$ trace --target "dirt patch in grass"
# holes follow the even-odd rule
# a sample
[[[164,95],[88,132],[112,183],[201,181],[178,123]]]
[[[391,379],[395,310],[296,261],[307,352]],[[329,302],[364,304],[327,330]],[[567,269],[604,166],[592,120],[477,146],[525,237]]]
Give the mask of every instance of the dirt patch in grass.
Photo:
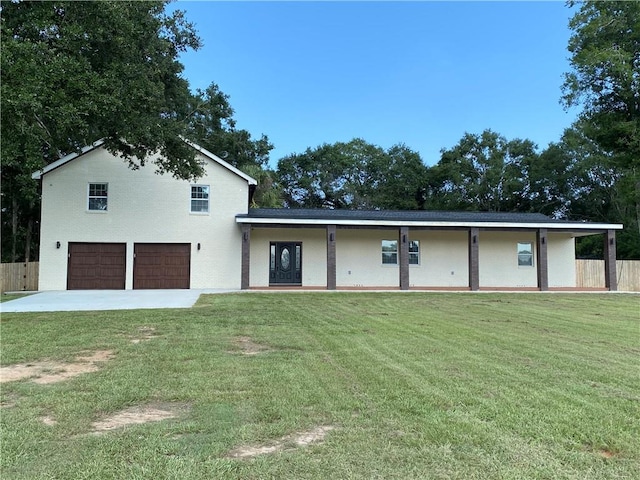
[[[177,417],[187,410],[188,406],[181,404],[149,404],[151,405],[136,406],[117,412],[110,416],[92,424],[92,434],[101,434],[105,432],[128,426],[133,425],[155,422]]]
[[[59,382],[86,373],[90,373],[99,370],[99,363],[109,360],[113,358],[113,352],[108,350],[97,351],[90,354],[78,356],[74,362],[66,362],[45,361],[23,364],[12,365],[4,367],[0,367],[0,383],[10,382],[30,378],[34,382],[40,384],[47,384]]]
[[[229,353],[239,353],[243,355],[256,355],[268,352],[271,348],[255,343],[250,337],[244,336],[234,338],[233,343],[237,350]]]
[[[48,415],[40,417],[40,421],[44,424],[48,426],[53,426],[57,424],[57,421],[52,417]]]
[[[286,436],[264,445],[250,446],[242,446],[232,450],[225,455],[226,458],[251,458],[259,455],[268,454],[290,449],[304,447],[313,444],[321,443],[329,431],[336,428],[332,426],[320,426],[311,430]]]
[[[157,337],[155,333],[156,330],[155,327],[145,326],[141,326],[136,330],[138,330],[138,334],[132,337],[130,342],[135,344],[150,340]]]
[[[597,452],[597,454],[601,457],[605,459],[610,459],[616,456],[616,453],[606,449],[599,449]]]

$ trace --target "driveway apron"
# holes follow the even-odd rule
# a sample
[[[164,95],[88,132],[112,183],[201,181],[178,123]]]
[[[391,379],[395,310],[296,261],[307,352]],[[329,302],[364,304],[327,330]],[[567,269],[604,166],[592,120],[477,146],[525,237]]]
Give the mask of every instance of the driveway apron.
[[[88,311],[107,310],[186,308],[192,307],[202,293],[225,293],[230,291],[216,290],[78,290],[74,291],[52,291],[42,292],[6,302],[0,303],[0,309],[1,313],[18,312]]]

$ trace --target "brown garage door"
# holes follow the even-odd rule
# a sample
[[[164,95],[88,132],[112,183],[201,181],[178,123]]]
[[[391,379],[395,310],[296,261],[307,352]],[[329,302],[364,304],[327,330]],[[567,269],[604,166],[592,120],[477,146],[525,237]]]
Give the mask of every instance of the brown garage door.
[[[68,256],[67,290],[90,289],[125,289],[126,263],[126,244],[122,243],[69,243]]]
[[[133,289],[188,289],[190,285],[190,244],[134,244],[134,268]]]

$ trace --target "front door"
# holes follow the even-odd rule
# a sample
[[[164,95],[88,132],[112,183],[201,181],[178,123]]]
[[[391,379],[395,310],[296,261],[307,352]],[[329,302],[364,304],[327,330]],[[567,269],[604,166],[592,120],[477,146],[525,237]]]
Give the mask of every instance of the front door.
[[[302,245],[300,242],[274,242],[270,244],[270,284],[289,285],[302,285],[301,277]]]

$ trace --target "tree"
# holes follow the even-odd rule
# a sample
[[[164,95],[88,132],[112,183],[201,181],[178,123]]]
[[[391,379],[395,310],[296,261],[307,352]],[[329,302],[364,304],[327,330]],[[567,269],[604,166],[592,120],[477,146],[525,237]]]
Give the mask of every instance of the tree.
[[[251,134],[246,130],[236,128],[236,122],[233,117],[234,111],[229,102],[229,96],[223,93],[216,83],[212,83],[205,91],[197,90],[195,94],[190,96],[187,117],[187,129],[186,136],[202,147],[216,154],[229,163],[256,179],[258,184],[254,193],[252,203],[254,207],[282,207],[281,191],[275,180],[276,174],[268,166],[269,154],[273,147],[267,136],[263,134],[258,140],[251,139]]]
[[[481,135],[466,133],[457,145],[451,149],[442,151],[441,160],[432,169],[435,182],[431,197],[431,205],[436,208],[455,210],[497,211],[527,211],[532,210],[527,184],[527,168],[534,164],[537,159],[534,144],[528,140],[509,140],[490,130],[485,130]]]
[[[234,111],[229,102],[229,96],[223,93],[216,84],[212,83],[205,91],[197,90],[195,95],[191,97],[189,107],[187,136],[204,148],[220,156],[226,161],[243,170],[247,167],[255,166],[266,168],[269,158],[269,154],[273,147],[267,136],[263,134],[259,139],[253,140],[250,133],[246,130],[240,130],[236,128],[236,122],[233,117]]]
[[[621,183],[616,185],[616,189],[623,191],[626,200],[625,215],[612,217],[607,221],[624,221],[627,228],[633,229],[636,242],[640,244],[640,2],[592,1],[579,2],[580,8],[572,18],[569,25],[573,32],[568,48],[571,54],[572,71],[565,75],[562,101],[567,106],[580,106],[583,110],[575,126],[589,139],[597,144],[607,155],[603,168],[612,168],[619,172]],[[569,4],[575,6],[577,1]]]
[[[197,49],[200,43],[193,27],[178,10],[170,16],[164,13],[165,1],[141,2],[83,2],[62,1],[58,2],[2,2],[0,24],[2,121],[1,126],[3,259],[14,261],[19,257],[30,257],[30,232],[34,231],[39,209],[36,185],[30,178],[31,173],[62,156],[101,138],[105,139],[107,148],[122,155],[134,169],[143,166],[149,155],[159,151],[162,159],[155,164],[158,171],[186,179],[198,177],[203,171],[193,152],[179,137],[185,133],[185,119],[189,96],[188,84],[180,75],[183,66],[177,60],[178,54],[189,48]],[[25,245],[23,253],[17,251],[17,245]]]
[[[403,145],[397,145],[386,151],[361,139],[354,139],[346,143],[324,144],[314,149],[308,148],[303,154],[295,154],[285,157],[278,162],[278,176],[283,189],[285,204],[290,207],[348,209],[419,209],[424,205],[424,188],[427,170],[418,154]]]
[[[566,172],[562,175],[555,178],[565,178],[565,217],[571,220],[619,223],[624,218],[633,217],[632,206],[628,201],[628,189],[634,186],[621,168],[611,161],[612,154],[603,150],[597,143],[587,137],[582,129],[572,128],[566,130],[558,143],[553,144],[540,156],[546,156],[548,152],[562,159],[559,163]],[[626,228],[618,234],[617,245],[618,255],[622,258],[640,258],[640,244],[635,230]],[[578,239],[576,253],[580,258],[601,258],[603,251],[602,237],[592,236]],[[549,170],[549,178],[556,176],[555,172]]]

